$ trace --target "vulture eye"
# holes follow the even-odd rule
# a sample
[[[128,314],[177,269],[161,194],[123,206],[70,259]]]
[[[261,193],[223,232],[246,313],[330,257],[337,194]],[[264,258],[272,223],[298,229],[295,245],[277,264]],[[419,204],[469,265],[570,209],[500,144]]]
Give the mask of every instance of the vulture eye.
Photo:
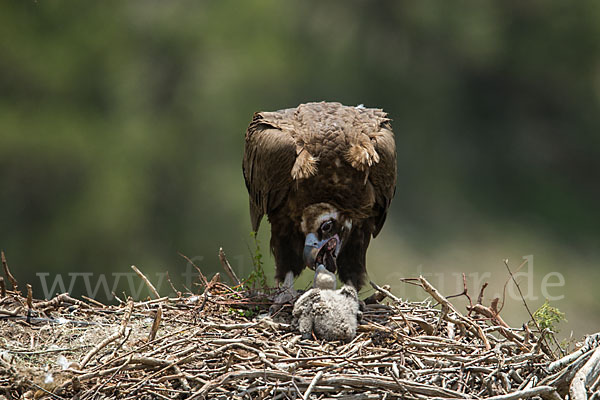
[[[333,227],[333,222],[330,220],[325,222],[321,225],[321,229],[322,233],[326,233],[330,232]]]

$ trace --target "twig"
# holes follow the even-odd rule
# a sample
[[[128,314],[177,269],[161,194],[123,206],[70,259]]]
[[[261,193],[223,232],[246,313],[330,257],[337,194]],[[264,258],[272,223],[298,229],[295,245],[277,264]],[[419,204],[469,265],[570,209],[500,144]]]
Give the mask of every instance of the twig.
[[[600,334],[596,333],[598,334],[588,336],[585,341],[584,345],[578,350],[562,358],[551,363],[548,368],[549,371],[552,372],[556,371],[562,368],[571,363],[577,359],[582,355],[589,352],[590,350],[594,349],[600,345],[598,341],[600,338]]]
[[[35,305],[37,309],[44,309],[50,307],[59,307],[62,303],[73,304],[79,306],[83,308],[90,308],[90,305],[80,300],[73,298],[67,293],[63,293],[56,296],[50,300],[38,302]]]
[[[323,375],[323,370],[320,370],[315,376],[310,383],[305,393],[304,392],[303,400],[308,400],[310,395],[312,392],[315,386],[319,381]]]
[[[88,297],[84,295],[81,295],[82,298],[91,303],[97,306],[102,308],[106,308],[107,306],[99,301],[96,300],[92,298]],[[87,304],[86,305],[87,307]]]
[[[3,277],[0,277],[0,297],[6,297],[6,288],[5,284],[4,279]]]
[[[131,362],[132,357],[130,356],[122,365],[115,369],[114,373],[107,379],[102,382],[95,391],[93,395],[92,394],[92,399],[96,399],[99,392],[102,388],[103,388],[119,373]]]
[[[156,298],[160,298],[160,296],[158,292],[154,286],[144,274],[134,265],[130,266],[134,271],[145,283]]]
[[[498,312],[502,311],[504,307],[506,300],[506,289],[509,283],[513,280],[512,276],[509,276],[507,280],[505,282],[503,286],[502,297],[502,303]],[[517,268],[515,272],[516,273],[520,271],[528,262],[526,258]],[[506,262],[509,260],[505,259],[504,261]]]
[[[394,295],[388,290],[384,287],[381,287],[374,283],[375,282],[370,281],[371,286],[376,290],[381,293],[393,300],[398,304],[402,304],[402,300]],[[416,335],[417,333],[412,325],[408,320],[402,311],[398,310],[404,322],[407,326],[413,335]]]
[[[575,360],[558,373],[545,378],[540,381],[540,385],[549,385],[555,387],[562,396],[568,394],[571,383],[576,374],[589,358],[593,352],[593,350],[589,350],[581,355]]]
[[[377,304],[382,302],[387,296],[386,294],[381,291],[378,290],[368,297],[364,299],[365,304]],[[390,289],[390,285],[384,285],[380,288],[389,291]]]
[[[504,337],[517,343],[522,346],[526,343],[524,338],[517,334],[511,331],[510,328],[502,318],[491,309],[480,304],[477,304],[469,308],[468,309],[484,316],[488,318],[493,322],[500,328],[499,331]]]
[[[394,295],[388,290],[375,284],[374,282],[370,281],[371,286],[376,290],[384,294],[388,297],[396,302],[396,303],[401,304],[402,302],[402,300]]]
[[[360,387],[364,388],[368,387],[383,390],[400,390],[404,389],[410,392],[427,396],[436,396],[450,398],[468,398],[465,394],[448,389],[438,387],[431,385],[400,379],[393,379],[370,375],[366,375],[356,376],[344,374],[345,375],[338,375],[327,378],[321,378],[320,383],[326,386],[341,387],[345,386]],[[294,383],[300,385],[308,385],[307,380],[297,377],[285,372],[270,370],[245,370],[228,373],[218,379],[208,382],[199,390],[193,393],[187,400],[207,398],[206,397],[210,391],[217,387],[222,386],[231,380],[254,379],[261,377],[266,377],[283,381],[289,381],[293,379]]]
[[[458,316],[460,321],[467,324],[472,330],[473,328],[475,334],[479,336],[483,343],[486,349],[489,350],[491,347],[487,339],[480,326],[478,325],[469,318],[464,316],[456,310],[456,308],[434,287],[427,281],[424,277],[420,276],[419,279],[424,290],[430,294],[436,301],[447,306],[449,310],[451,310]]]
[[[465,273],[463,271],[462,275],[463,281],[463,293],[467,298],[469,301],[470,306],[473,306],[473,303],[471,297],[469,296],[467,286]]]
[[[178,298],[182,296],[182,292],[176,289],[171,279],[168,270],[166,273],[166,278],[171,288]]]
[[[538,324],[529,308],[527,303],[523,295],[519,285],[516,280],[509,266],[508,259],[504,259],[504,263],[509,273],[512,280],[517,288],[523,303],[531,319],[532,320],[541,336],[540,339],[548,350],[551,356],[555,357],[546,340]],[[504,306],[504,302],[503,304],[502,308]]]
[[[27,298],[26,302],[29,309],[29,310],[33,309],[33,300],[32,287],[30,284],[26,284],[27,292]]]
[[[36,388],[40,391],[53,398],[59,400],[64,400],[66,399],[62,397],[57,395],[56,394],[49,391],[35,383],[30,381],[29,384]]]
[[[205,276],[202,272],[200,268],[189,258],[185,255],[179,252],[178,253],[179,255],[190,263],[197,271],[200,277],[205,288],[208,286],[208,282],[206,277]]]
[[[162,305],[159,305],[157,309],[155,317],[148,337],[148,341],[153,341],[155,338],[161,323],[163,312]]]
[[[137,359],[136,361],[153,365],[161,366],[162,368],[158,370],[153,373],[146,376],[140,381],[133,386],[130,390],[131,393],[134,393],[151,379],[156,376],[164,372],[169,369],[173,368],[177,374],[182,372],[177,368],[177,365],[189,360],[191,358],[183,358],[176,362],[172,362],[164,360],[149,359]],[[189,391],[189,385],[184,376],[180,380],[183,386],[187,386]]]
[[[512,400],[523,399],[532,397],[537,396],[546,396],[556,392],[555,388],[551,386],[540,386],[513,392],[503,395],[489,397],[485,400]]]
[[[584,365],[575,375],[569,389],[570,399],[573,400],[587,400],[587,393],[586,385],[590,386],[593,384],[600,374],[600,346],[593,353],[589,360]]]
[[[11,284],[13,288],[13,291],[18,292],[18,285],[17,281],[11,273],[8,266],[6,257],[4,251],[0,251],[1,262],[3,267],[4,273],[7,278]]]
[[[133,310],[133,301],[129,300],[128,308],[123,318],[119,331],[118,331],[104,340],[86,354],[80,364],[83,368],[91,359],[91,358],[107,345],[125,334],[125,329],[129,322],[130,317]]]
[[[484,292],[488,285],[488,282],[484,282],[482,286],[479,293],[477,301],[477,304],[482,304],[484,293]]]
[[[87,348],[91,346],[81,346],[69,348],[49,348],[49,349],[33,351],[29,350],[24,350],[14,349],[8,350],[7,349],[8,353],[23,355],[37,355],[53,353],[68,352],[72,352],[77,350]]]
[[[241,282],[232,268],[228,260],[227,259],[222,247],[220,247],[218,255],[221,263],[223,267],[223,268],[230,279],[234,286],[238,286],[241,285]]]

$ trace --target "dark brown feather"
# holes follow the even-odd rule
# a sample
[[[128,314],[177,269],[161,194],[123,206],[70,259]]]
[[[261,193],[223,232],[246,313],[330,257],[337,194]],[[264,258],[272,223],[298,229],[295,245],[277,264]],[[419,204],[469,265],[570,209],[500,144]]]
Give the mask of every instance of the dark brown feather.
[[[256,113],[247,130],[243,163],[244,176],[249,193],[252,228],[258,230],[262,217],[267,214],[272,226],[271,248],[274,254],[277,269],[276,276],[279,280],[291,269],[297,276],[303,269],[302,251],[304,238],[300,225],[303,210],[313,203],[329,203],[353,220],[354,225],[351,236],[339,255],[340,278],[349,280],[359,289],[365,276],[365,255],[371,236],[376,236],[381,230],[395,189],[396,173],[396,155],[394,138],[387,115],[383,110],[344,106],[338,103],[306,103],[294,108],[271,112]]]
[[[263,115],[275,113],[256,113],[247,131],[243,165],[243,170],[246,184],[250,198],[250,208],[252,227],[254,231],[258,230],[263,215],[268,214],[281,206],[286,197],[292,183],[290,172],[296,157],[295,141],[289,131],[284,131],[281,125],[276,124],[274,119],[265,119]]]

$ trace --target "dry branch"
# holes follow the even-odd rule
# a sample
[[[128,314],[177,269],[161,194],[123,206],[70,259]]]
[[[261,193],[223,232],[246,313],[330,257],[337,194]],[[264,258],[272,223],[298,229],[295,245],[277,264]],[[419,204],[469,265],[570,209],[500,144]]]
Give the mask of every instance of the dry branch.
[[[1,261],[6,278],[8,279],[12,286],[14,292],[18,292],[18,285],[17,281],[14,277],[10,271],[6,258],[4,251],[1,251],[0,254]]]
[[[475,323],[474,321],[458,312],[452,304],[434,287],[423,277],[420,275],[419,280],[424,290],[428,293],[437,301],[446,307],[458,316],[459,321],[468,325],[471,330],[482,340],[486,349],[489,350],[491,347],[487,339],[480,326]],[[455,323],[446,314],[445,316],[448,321]]]
[[[143,280],[152,293],[156,298],[160,298],[160,296],[158,292],[154,286],[146,276],[134,265],[130,266],[134,272]]]
[[[540,396],[545,397],[556,391],[554,387],[548,386],[539,386],[536,387],[525,389],[503,395],[500,395],[487,398],[487,400],[510,400],[525,399],[530,398],[536,396]]]
[[[593,353],[588,361],[584,365],[575,375],[569,389],[570,396],[571,400],[587,400],[587,387],[591,387],[600,374],[600,346]]]
[[[234,286],[238,286],[242,284],[240,280],[237,276],[235,272],[232,268],[229,262],[226,257],[225,253],[221,247],[219,251],[218,255],[223,268]]]

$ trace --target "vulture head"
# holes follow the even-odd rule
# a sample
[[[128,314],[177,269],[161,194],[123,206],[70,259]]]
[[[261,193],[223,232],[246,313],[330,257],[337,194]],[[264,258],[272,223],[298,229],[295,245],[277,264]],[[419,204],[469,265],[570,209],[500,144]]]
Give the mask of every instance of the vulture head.
[[[317,265],[324,265],[331,273],[337,273],[337,258],[352,228],[352,222],[351,218],[337,210],[337,208],[327,203],[318,203],[307,206],[302,213],[301,228],[305,237],[303,255],[304,263],[310,268],[314,270]]]

